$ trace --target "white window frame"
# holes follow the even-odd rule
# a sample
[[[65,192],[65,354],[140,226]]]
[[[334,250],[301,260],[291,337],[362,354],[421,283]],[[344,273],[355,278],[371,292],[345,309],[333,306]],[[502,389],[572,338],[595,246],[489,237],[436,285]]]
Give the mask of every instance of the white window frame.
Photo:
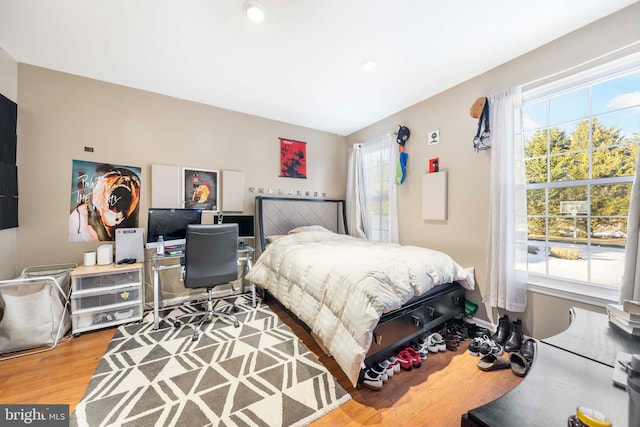
[[[532,84],[524,87],[522,93],[522,105],[533,103],[584,87],[592,86],[604,81],[609,80],[640,70],[640,52],[607,63],[536,87]],[[535,292],[601,306],[618,300],[620,288],[616,287],[547,275],[528,271],[528,289]],[[604,184],[623,183],[633,183],[634,176],[626,177],[601,178],[578,181],[564,181],[536,184],[527,184],[526,189],[546,189]],[[589,161],[591,164],[591,154],[594,149],[589,143]],[[524,138],[518,135],[516,140],[524,142]],[[548,221],[548,206],[544,216]],[[585,217],[588,221],[592,218],[590,214]],[[589,119],[594,116],[589,111]],[[548,152],[547,161],[552,156]],[[588,249],[592,244],[588,242]],[[640,164],[635,167],[640,168]]]

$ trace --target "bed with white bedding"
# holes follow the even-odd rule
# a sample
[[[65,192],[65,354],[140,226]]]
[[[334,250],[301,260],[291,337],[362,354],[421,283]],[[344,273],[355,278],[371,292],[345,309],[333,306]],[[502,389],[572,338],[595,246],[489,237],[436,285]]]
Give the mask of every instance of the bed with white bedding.
[[[316,217],[320,209],[311,209],[315,218],[290,220],[296,215],[283,214],[294,203],[306,203],[302,199],[257,198],[259,238],[266,246],[248,276],[248,280],[265,290],[308,326],[316,337],[335,359],[353,384],[357,384],[361,366],[372,344],[373,332],[383,316],[399,311],[405,304],[429,293],[441,286],[456,283],[466,289],[474,289],[473,275],[444,253],[426,248],[362,240],[336,232],[347,229],[338,223],[332,231],[323,225],[333,226],[333,220],[322,220]],[[286,225],[274,228],[264,227],[265,223],[277,223],[281,220],[265,217],[265,204],[279,206],[275,211],[286,216]],[[344,211],[339,208],[335,211],[342,216]],[[322,226],[310,222],[321,222]],[[286,232],[283,228],[293,227]]]

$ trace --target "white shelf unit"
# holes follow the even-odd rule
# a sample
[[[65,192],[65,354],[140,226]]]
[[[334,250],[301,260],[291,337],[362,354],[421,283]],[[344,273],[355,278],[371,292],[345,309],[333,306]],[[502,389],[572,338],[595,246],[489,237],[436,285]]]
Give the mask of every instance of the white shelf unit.
[[[71,274],[72,285],[71,300],[72,324],[72,334],[77,337],[80,333],[98,329],[141,320],[143,316],[143,263],[117,265],[113,264],[90,266],[81,266],[73,270]]]

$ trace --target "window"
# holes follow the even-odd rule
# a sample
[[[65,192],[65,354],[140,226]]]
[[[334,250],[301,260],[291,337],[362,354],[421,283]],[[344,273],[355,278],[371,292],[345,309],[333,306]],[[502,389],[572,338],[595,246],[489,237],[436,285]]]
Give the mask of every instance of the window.
[[[387,134],[363,143],[355,144],[349,151],[349,167],[347,179],[346,210],[348,225],[350,234],[358,237],[385,242],[398,242],[397,202],[395,180],[397,146],[392,134]]]
[[[636,170],[636,158],[640,136],[640,58],[636,55],[523,93],[522,98],[522,139],[524,143],[526,178],[528,233],[528,271],[531,282],[569,290],[576,293],[615,298],[621,284],[630,194]]]
[[[367,237],[372,240],[390,242],[390,216],[389,218],[391,175],[392,151],[393,143],[390,136],[386,136],[364,144],[360,146],[362,163],[363,188],[366,199],[367,210],[365,214],[368,216],[367,225],[368,223]]]

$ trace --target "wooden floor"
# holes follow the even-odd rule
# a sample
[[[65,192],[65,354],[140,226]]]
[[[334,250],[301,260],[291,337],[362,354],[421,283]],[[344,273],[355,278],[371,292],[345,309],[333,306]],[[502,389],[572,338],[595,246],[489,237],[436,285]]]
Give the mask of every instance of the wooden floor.
[[[351,400],[311,425],[315,427],[326,426],[401,425],[428,426],[459,426],[462,413],[491,401],[514,388],[522,380],[509,370],[486,372],[480,371],[476,366],[478,358],[468,354],[466,348],[468,341],[456,352],[448,351],[444,353],[430,354],[421,368],[410,371],[402,371],[391,378],[382,391],[376,392],[365,388],[358,390],[351,385],[334,360],[322,353],[321,349],[302,325],[276,304],[269,305],[316,355],[352,396]],[[82,397],[91,378],[116,329],[106,329],[85,334],[61,344],[53,350],[23,357],[0,361],[0,404],[69,404],[71,413]]]

